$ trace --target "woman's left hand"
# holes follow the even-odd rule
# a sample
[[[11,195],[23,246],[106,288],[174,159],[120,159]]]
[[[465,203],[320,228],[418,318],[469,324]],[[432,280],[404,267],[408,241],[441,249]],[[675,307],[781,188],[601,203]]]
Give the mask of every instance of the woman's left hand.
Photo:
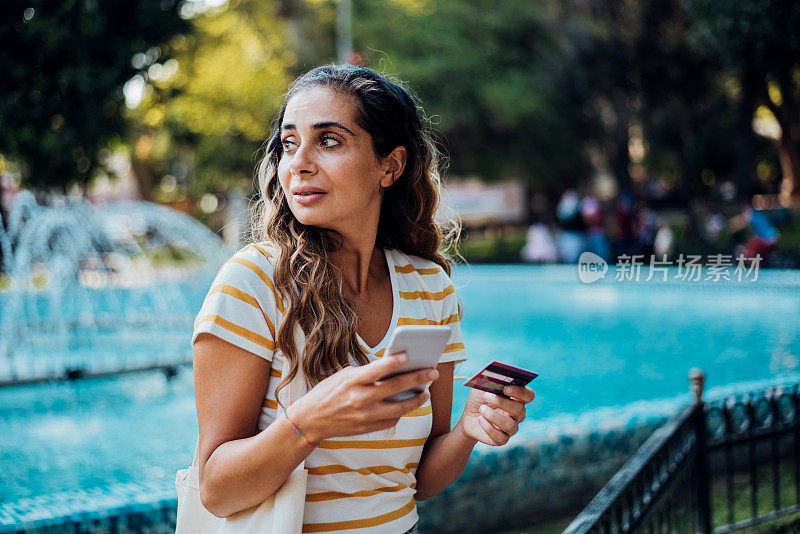
[[[518,431],[518,425],[526,418],[526,404],[532,401],[535,395],[533,390],[527,387],[511,386],[505,386],[504,392],[509,398],[475,389],[470,392],[459,425],[463,434],[467,437],[492,446],[500,446],[506,444],[512,435]]]

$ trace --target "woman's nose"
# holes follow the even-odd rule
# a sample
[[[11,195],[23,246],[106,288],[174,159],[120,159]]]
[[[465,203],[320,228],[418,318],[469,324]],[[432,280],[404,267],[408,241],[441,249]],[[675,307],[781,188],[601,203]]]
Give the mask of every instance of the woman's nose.
[[[301,173],[312,174],[316,172],[316,165],[312,148],[308,144],[304,144],[297,148],[291,158],[290,162],[289,169],[292,174],[300,175]]]

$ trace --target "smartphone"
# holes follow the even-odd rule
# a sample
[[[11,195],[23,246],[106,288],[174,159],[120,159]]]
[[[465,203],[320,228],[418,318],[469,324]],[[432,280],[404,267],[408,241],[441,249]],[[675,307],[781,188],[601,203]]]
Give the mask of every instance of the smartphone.
[[[383,379],[413,371],[426,368],[436,368],[439,360],[451,335],[451,327],[447,325],[403,325],[395,328],[386,351],[386,355],[405,352],[408,358],[404,365],[383,378]],[[423,391],[426,384],[422,384],[417,387],[393,395],[384,400],[393,401],[398,401],[410,398]]]
[[[523,387],[539,375],[537,373],[521,368],[495,361],[492,361],[472,378],[464,384],[465,386],[497,394],[501,396],[507,397],[503,392],[503,388],[510,385]]]

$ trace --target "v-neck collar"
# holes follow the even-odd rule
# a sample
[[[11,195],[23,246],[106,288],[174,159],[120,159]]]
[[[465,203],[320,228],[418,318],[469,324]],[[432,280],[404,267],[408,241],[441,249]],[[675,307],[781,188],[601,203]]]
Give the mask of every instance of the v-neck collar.
[[[398,318],[399,300],[397,278],[397,274],[394,267],[394,260],[392,252],[388,249],[383,249],[390,277],[392,297],[392,317],[390,321],[389,327],[383,337],[376,346],[370,347],[361,337],[357,332],[357,341],[369,352],[374,355],[377,352],[386,344],[396,324]]]

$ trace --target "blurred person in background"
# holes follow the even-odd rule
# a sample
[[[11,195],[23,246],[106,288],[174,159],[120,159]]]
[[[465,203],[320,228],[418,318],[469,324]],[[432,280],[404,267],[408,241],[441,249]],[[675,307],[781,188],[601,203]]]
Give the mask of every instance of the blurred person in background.
[[[536,194],[531,201],[531,209],[533,222],[527,232],[526,243],[520,253],[522,260],[531,263],[554,263],[558,261],[558,251],[553,234],[548,223],[552,221],[552,217],[549,212],[549,203],[547,197],[541,194]]]
[[[666,222],[661,222],[656,232],[653,246],[656,261],[663,261],[665,257],[669,260],[674,250],[675,240],[674,232]],[[649,257],[645,259],[649,261]]]
[[[622,192],[617,198],[615,203],[614,212],[615,231],[612,246],[612,251],[614,258],[618,258],[622,254],[631,254],[636,243],[635,234],[636,219],[634,208],[634,199],[628,192]]]
[[[560,229],[557,231],[555,241],[560,261],[566,263],[577,263],[579,256],[585,247],[586,241],[585,235],[586,225],[581,214],[581,199],[577,191],[570,189],[563,193],[557,206],[556,213]]]
[[[605,215],[601,204],[597,198],[591,195],[587,195],[582,199],[580,209],[581,216],[587,229],[583,251],[592,252],[607,261],[610,261],[610,246],[605,225]]]
[[[636,240],[635,253],[644,256],[644,261],[648,262],[650,258],[654,253],[654,246],[656,234],[659,226],[659,218],[646,204],[642,203],[637,211],[636,222]]]
[[[705,218],[704,227],[704,237],[707,242],[712,243],[719,239],[726,226],[726,220],[723,214],[719,213],[712,213]]]
[[[755,209],[748,202],[742,204],[740,214],[729,220],[728,229],[733,233],[746,229],[750,230],[751,234],[744,243],[737,244],[734,253],[735,258],[741,255],[747,258],[754,258],[759,254],[762,260],[767,260],[777,250],[780,233],[772,221],[767,211]]]
[[[537,221],[530,226],[527,232],[526,243],[521,252],[521,256],[524,261],[532,263],[554,263],[558,261],[558,250],[554,239],[547,225],[540,221]]]

